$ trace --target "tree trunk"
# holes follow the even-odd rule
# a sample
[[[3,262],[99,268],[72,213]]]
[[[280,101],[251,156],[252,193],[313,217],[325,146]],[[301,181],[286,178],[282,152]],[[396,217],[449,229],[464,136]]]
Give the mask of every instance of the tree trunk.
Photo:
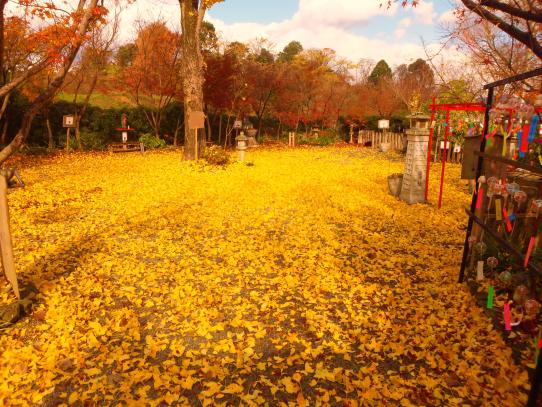
[[[75,120],[75,126],[74,130],[75,134],[75,149],[80,150],[81,150],[82,143],[81,145],[80,125],[80,116],[78,115],[76,115]]]
[[[177,120],[174,134],[173,145],[176,147],[178,144],[178,136],[180,129],[180,117],[178,117]]]
[[[12,287],[18,299],[20,299],[20,296],[18,284],[15,268],[9,220],[9,210],[7,198],[7,181],[4,175],[0,175],[0,249],[3,267],[5,275]]]
[[[219,122],[218,139],[218,145],[221,145],[222,127],[222,112],[220,112],[219,115]]]
[[[181,9],[182,45],[183,45],[182,60],[184,100],[185,138],[183,159],[188,160],[193,160],[197,159],[202,155],[205,145],[205,129],[191,129],[189,118],[193,112],[203,112],[203,84],[204,80],[203,69],[203,61],[200,48],[200,36],[201,26],[205,12],[205,2],[196,0],[179,0]]]
[[[211,125],[208,113],[206,116],[207,130],[207,141],[210,142],[212,141],[211,136],[212,136]]]
[[[46,118],[46,126],[48,134],[48,148],[49,150],[53,150],[54,148],[55,147],[53,134],[50,122],[49,114],[47,111]]]
[[[224,147],[225,148],[229,147],[228,146],[228,142],[230,137],[231,131],[234,129],[229,127],[231,127],[231,116],[232,115],[228,114],[228,118],[226,126],[226,130]]]
[[[7,117],[4,121],[2,129],[1,140],[0,144],[3,146],[6,144],[7,138],[8,127],[9,121],[8,123]]]

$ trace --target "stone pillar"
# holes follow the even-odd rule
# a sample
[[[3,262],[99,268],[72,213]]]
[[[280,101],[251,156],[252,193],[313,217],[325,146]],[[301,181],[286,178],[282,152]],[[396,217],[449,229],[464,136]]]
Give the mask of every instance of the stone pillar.
[[[425,188],[427,165],[427,154],[429,135],[429,129],[423,128],[411,128],[406,131],[408,142],[405,164],[405,168],[400,198],[410,204],[425,202]]]

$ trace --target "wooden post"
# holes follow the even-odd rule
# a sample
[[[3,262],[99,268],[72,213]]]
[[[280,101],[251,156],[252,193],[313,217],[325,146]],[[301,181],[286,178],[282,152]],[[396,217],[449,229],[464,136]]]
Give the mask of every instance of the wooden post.
[[[199,158],[198,143],[198,139],[199,135],[198,132],[198,128],[196,128],[194,129],[195,133],[195,139],[194,137],[195,148],[195,160],[196,162]]]
[[[371,146],[372,148],[376,148],[376,143],[374,131],[372,131],[371,134]]]
[[[7,181],[4,175],[0,175],[0,248],[3,268],[6,278],[11,285],[18,299],[20,299],[20,295],[13,257],[13,252],[9,221],[9,211],[7,197]]]
[[[66,151],[69,151],[70,133],[70,127],[67,127],[66,142]]]
[[[440,187],[438,205],[439,210],[442,206],[442,198],[444,186],[445,167],[447,154],[448,153],[447,148],[449,132],[450,110],[447,110],[446,115],[446,126],[444,138],[444,150],[442,156],[442,165],[441,172]]]

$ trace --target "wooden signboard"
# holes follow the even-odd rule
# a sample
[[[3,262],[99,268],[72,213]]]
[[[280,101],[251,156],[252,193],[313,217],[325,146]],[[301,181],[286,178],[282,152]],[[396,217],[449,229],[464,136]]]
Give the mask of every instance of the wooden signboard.
[[[63,118],[63,127],[66,128],[71,128],[75,127],[75,115],[64,115]]]
[[[242,127],[242,121],[240,120],[235,120],[234,123],[234,129],[241,129]]]
[[[388,129],[390,124],[389,120],[383,119],[378,121],[378,128],[381,129]]]
[[[191,111],[189,115],[188,121],[189,129],[193,129],[204,128],[204,123],[205,117],[204,112],[200,111]]]

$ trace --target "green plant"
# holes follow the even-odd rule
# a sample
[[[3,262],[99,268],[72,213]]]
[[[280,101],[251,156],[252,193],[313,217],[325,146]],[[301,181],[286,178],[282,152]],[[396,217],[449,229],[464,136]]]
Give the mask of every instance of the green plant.
[[[166,142],[162,139],[159,138],[152,134],[148,133],[145,133],[140,136],[139,141],[144,143],[146,149],[151,149],[162,148],[166,146]]]
[[[230,163],[230,154],[226,150],[219,146],[213,145],[205,150],[203,158],[208,163],[212,165],[225,166]]]
[[[85,129],[81,131],[81,140],[82,148],[86,150],[101,150],[105,149],[109,141],[109,137],[100,132],[95,132]]]

